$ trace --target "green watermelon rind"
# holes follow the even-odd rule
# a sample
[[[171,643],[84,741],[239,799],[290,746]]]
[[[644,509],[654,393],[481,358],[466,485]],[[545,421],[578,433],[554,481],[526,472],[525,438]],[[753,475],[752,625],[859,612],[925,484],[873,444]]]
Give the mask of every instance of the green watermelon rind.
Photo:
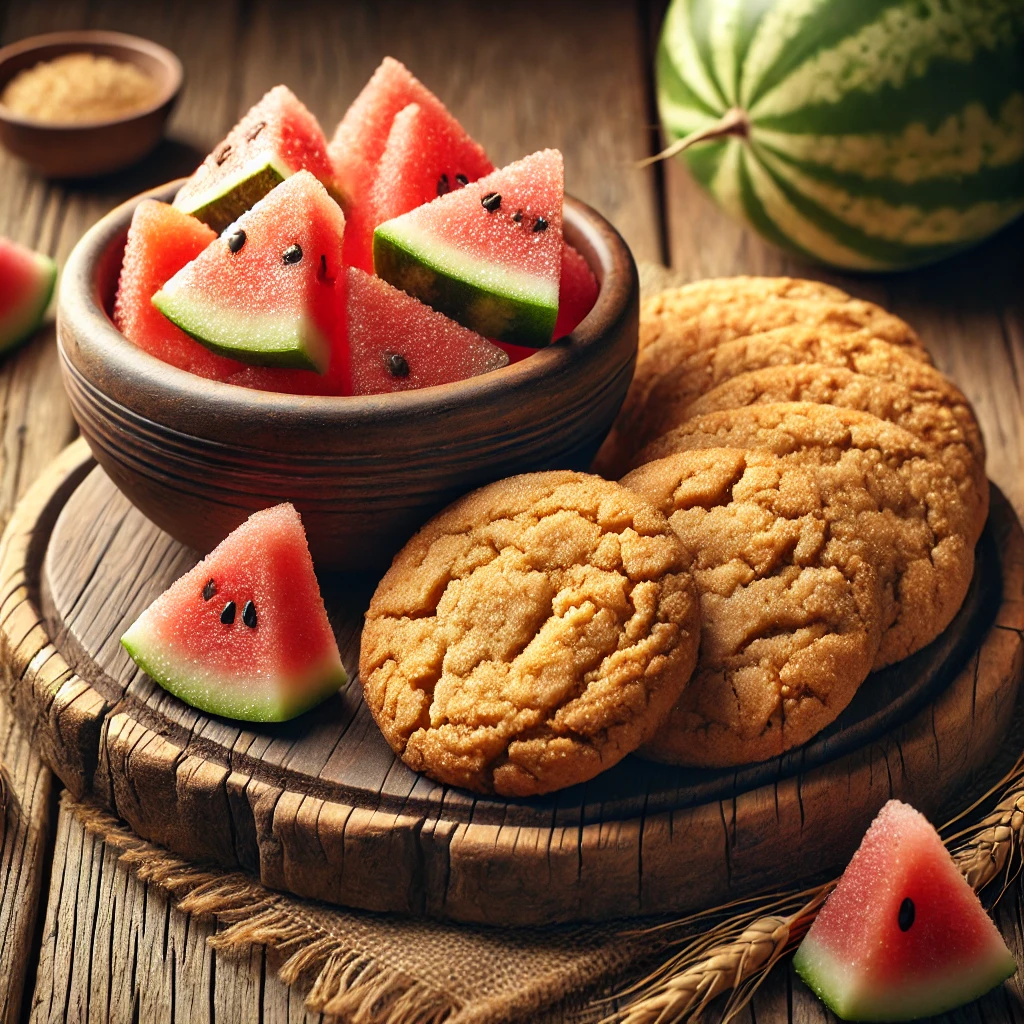
[[[144,625],[140,619],[121,637],[121,642],[135,663],[165,690],[197,709],[231,719],[255,722],[282,722],[292,719],[316,706],[347,684],[348,677],[335,652],[330,652],[321,664],[313,666],[302,673],[284,680],[276,693],[255,697],[254,693],[266,690],[266,674],[256,674],[250,679],[234,677],[224,680],[223,686],[214,691],[209,678],[190,674],[185,670],[172,675],[160,667],[164,652],[152,649],[146,640]]]
[[[184,332],[215,353],[254,365],[278,368],[304,369],[324,373],[328,368],[331,352],[330,341],[308,319],[285,316],[278,318],[219,307],[175,287],[172,280],[151,299],[155,307]],[[245,323],[245,339],[238,327]]]
[[[390,221],[375,228],[373,244],[374,270],[381,278],[484,337],[535,348],[545,347],[551,343],[557,317],[559,299],[557,282],[468,256],[437,238],[409,226]]]
[[[202,221],[220,234],[297,169],[280,159],[275,160],[272,154],[263,153],[258,155],[244,165],[233,175],[220,179],[211,187],[194,195],[176,197],[174,203],[176,207]]]
[[[32,253],[39,272],[37,286],[33,295],[25,299],[20,316],[12,317],[9,313],[7,324],[0,324],[0,353],[8,351],[28,339],[40,325],[53,296],[57,279],[57,265],[50,257],[39,253]]]
[[[906,1021],[944,1013],[978,999],[1012,976],[1017,970],[1016,962],[1008,950],[994,951],[989,964],[983,968],[977,961],[961,967],[958,973],[955,968],[946,969],[941,983],[932,978],[916,983],[901,982],[899,986],[875,993],[871,998],[850,998],[842,989],[843,965],[818,943],[804,939],[794,958],[794,965],[801,978],[839,1019],[854,1021],[885,1022]]]

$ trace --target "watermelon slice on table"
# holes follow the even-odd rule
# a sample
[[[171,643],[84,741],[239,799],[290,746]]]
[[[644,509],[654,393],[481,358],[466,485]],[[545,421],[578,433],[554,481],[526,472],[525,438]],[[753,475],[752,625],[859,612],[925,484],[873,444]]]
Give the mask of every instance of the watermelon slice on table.
[[[541,347],[551,342],[557,317],[562,256],[562,207],[564,192],[562,156],[557,150],[543,150],[377,227],[374,233],[374,266],[378,275],[483,336],[514,344]]]
[[[307,369],[328,373],[343,391],[346,363],[344,338],[344,278],[341,253],[345,225],[343,213],[316,178],[307,171],[299,171],[276,188],[163,286],[152,300],[155,306],[181,329],[213,351],[255,365]]]
[[[837,1015],[845,1020],[900,1021],[938,1014],[978,998],[1016,972],[1016,964],[996,928],[944,846],[937,832],[919,812],[895,799],[883,807],[798,950],[794,963],[802,978]]]
[[[352,234],[346,242],[346,255],[352,264],[368,270],[372,269],[372,231],[378,224],[398,216],[491,173],[495,169],[483,150],[442,106],[431,107],[413,103],[405,107],[396,115],[377,169],[375,182],[369,194],[366,210],[370,215],[363,225],[363,236],[357,240]],[[358,259],[355,251],[358,240]]]
[[[257,512],[225,538],[209,555],[155,600],[120,639],[132,658],[157,683],[192,706],[225,717],[261,722],[284,721],[301,714],[337,691],[348,680],[323,603],[299,513],[288,503]]]
[[[200,221],[167,204],[147,199],[137,205],[129,230],[114,309],[114,321],[119,330],[137,346],[169,364],[209,379],[223,379],[242,368],[242,364],[212,353],[187,335],[164,316],[151,304],[153,295],[185,265],[193,260],[217,238],[216,233]]]
[[[327,154],[327,140],[315,118],[287,87],[280,85],[271,90],[250,110],[183,185],[173,201],[177,208],[202,220],[219,233],[261,199],[282,181],[302,169],[310,171],[332,192],[335,188],[333,170]]]
[[[492,170],[482,150],[466,135],[441,101],[397,60],[386,57],[350,107],[337,127],[328,149],[349,226],[345,250],[346,263],[368,271],[373,269],[370,245],[375,224],[371,194],[379,178],[379,165],[388,146],[393,123],[399,112],[413,103],[420,108],[419,130],[425,140],[430,132],[446,136],[466,160],[465,169],[452,174],[464,173],[469,179]],[[436,143],[429,143],[430,150],[419,159],[414,149],[397,142],[388,160],[390,169],[407,161],[408,174],[421,167],[429,179],[436,171],[427,169],[437,154]],[[436,172],[438,177],[446,170],[441,166]],[[404,186],[399,185],[400,194],[405,194]]]
[[[57,275],[56,265],[52,259],[4,238],[0,238],[0,352],[6,351],[29,337],[39,326],[52,297]]]
[[[509,359],[498,347],[380,279],[355,268],[348,268],[348,334],[351,351],[353,388],[354,394],[372,394],[414,389],[465,379],[506,365]]]

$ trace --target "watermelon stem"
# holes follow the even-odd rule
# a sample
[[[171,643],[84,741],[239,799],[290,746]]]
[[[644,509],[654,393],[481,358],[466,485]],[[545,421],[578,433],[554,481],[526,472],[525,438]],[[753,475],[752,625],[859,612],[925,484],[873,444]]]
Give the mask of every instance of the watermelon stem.
[[[750,122],[746,111],[736,106],[726,111],[718,121],[711,125],[697,130],[679,139],[657,154],[637,162],[636,166],[639,170],[655,163],[675,156],[698,143],[722,138],[730,135],[747,137],[750,127]]]

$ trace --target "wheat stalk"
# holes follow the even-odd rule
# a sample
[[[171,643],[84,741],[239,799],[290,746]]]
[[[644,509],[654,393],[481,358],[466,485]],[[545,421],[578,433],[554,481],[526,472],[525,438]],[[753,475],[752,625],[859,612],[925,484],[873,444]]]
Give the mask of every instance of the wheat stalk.
[[[799,943],[835,884],[834,880],[814,889],[743,901],[660,925],[650,931],[692,930],[693,926],[745,904],[748,909],[728,916],[697,937],[678,941],[682,948],[649,975],[618,995],[633,997],[624,1007],[604,1019],[604,1024],[681,1024],[699,1015],[716,997],[729,993],[721,1021],[725,1024],[746,1006],[776,963]],[[1020,873],[1024,862],[1024,756],[1004,778],[939,830],[961,873],[978,894],[1000,878],[1002,886],[993,902],[997,902]],[[1000,793],[1000,798],[994,809],[975,824],[952,831],[965,817]]]

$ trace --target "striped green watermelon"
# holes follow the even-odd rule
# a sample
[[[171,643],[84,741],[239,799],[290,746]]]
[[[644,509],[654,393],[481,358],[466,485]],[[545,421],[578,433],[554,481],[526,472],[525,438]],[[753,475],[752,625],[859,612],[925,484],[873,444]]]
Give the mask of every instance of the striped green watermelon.
[[[673,0],[663,26],[657,63],[658,105],[671,152],[682,151],[693,173],[725,210],[747,221],[771,242],[829,264],[859,270],[895,269],[928,263],[982,239],[1024,212],[1024,4],[1017,0]]]

